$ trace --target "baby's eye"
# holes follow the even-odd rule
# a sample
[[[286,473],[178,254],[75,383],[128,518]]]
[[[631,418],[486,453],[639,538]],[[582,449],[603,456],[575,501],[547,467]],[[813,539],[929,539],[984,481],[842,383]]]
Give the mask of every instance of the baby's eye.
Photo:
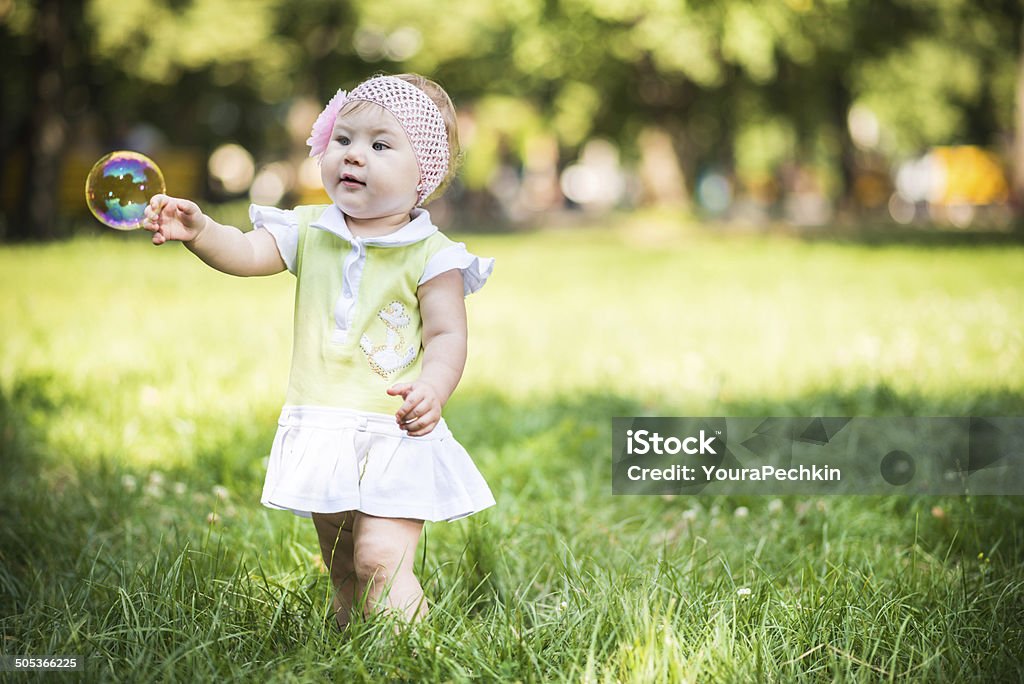
[[[375,151],[382,151],[388,148],[387,144],[379,141],[375,141],[372,146]]]
[[[349,138],[345,136],[339,136],[335,138],[336,141],[343,145],[348,145],[350,142]]]

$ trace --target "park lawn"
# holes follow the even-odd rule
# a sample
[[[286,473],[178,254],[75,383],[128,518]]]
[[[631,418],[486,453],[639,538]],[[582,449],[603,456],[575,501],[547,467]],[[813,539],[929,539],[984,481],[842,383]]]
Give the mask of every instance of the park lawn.
[[[610,493],[610,417],[617,415],[1023,415],[1024,411],[1024,248],[1012,244],[963,246],[812,241],[790,237],[716,236],[660,220],[631,218],[601,229],[464,237],[474,252],[498,257],[494,278],[469,300],[470,354],[465,377],[445,416],[492,486],[499,505],[461,522],[429,525],[417,568],[433,608],[427,622],[394,637],[385,620],[369,620],[343,638],[324,624],[331,595],[310,522],[259,506],[264,464],[288,375],[292,278],[235,279],[213,272],[179,246],[151,247],[142,235],[85,237],[59,244],[0,248],[0,443],[3,471],[0,537],[0,631],[4,653],[85,655],[85,679],[201,681],[213,678],[276,681],[468,680],[739,681],[748,679],[986,681],[1024,678],[1024,501],[1000,497],[613,497]]]

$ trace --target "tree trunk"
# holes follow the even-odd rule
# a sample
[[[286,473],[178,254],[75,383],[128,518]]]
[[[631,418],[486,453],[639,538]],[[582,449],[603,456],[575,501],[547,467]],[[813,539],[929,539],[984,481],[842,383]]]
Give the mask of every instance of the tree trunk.
[[[1016,87],[1015,136],[1013,168],[1014,207],[1018,216],[1024,215],[1024,22],[1022,22],[1020,41]]]
[[[67,40],[67,28],[61,0],[41,0],[37,9],[32,86],[32,102],[27,129],[27,149],[25,195],[20,216],[11,225],[10,236],[15,239],[37,240],[50,238],[56,235],[61,160],[66,134],[66,125],[62,113],[63,92],[65,87],[62,63],[62,56]]]
[[[840,213],[850,213],[856,208],[853,199],[853,189],[856,172],[856,161],[854,144],[849,129],[848,118],[851,101],[850,93],[843,81],[843,72],[838,68],[833,76],[831,102],[833,121],[838,137],[840,157],[839,166],[842,188],[838,203]]]

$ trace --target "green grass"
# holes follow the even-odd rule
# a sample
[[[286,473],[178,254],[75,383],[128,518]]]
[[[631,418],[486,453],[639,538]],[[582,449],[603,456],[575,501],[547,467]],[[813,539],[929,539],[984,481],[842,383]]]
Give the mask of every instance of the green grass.
[[[461,522],[429,525],[416,568],[432,605],[428,621],[395,636],[384,618],[361,622],[344,638],[325,625],[331,593],[310,522],[259,506],[264,464],[287,379],[292,277],[242,280],[216,274],[179,247],[152,248],[141,236],[83,238],[65,244],[0,248],[0,633],[2,654],[86,656],[85,680],[429,681],[433,680],[614,681],[1006,681],[1024,678],[1024,502],[1016,498],[860,497],[613,497],[610,493],[610,417],[617,415],[1020,415],[1024,413],[1024,253],[1021,247],[839,244],[774,237],[712,237],[640,216],[608,229],[467,238],[472,250],[499,258],[493,280],[470,300],[470,356],[465,379],[446,411],[447,420],[490,482],[499,505]]]

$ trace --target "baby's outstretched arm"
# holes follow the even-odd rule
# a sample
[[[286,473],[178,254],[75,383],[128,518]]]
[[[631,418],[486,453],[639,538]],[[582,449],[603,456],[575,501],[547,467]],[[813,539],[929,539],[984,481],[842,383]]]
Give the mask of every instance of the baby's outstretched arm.
[[[421,436],[430,433],[440,420],[442,408],[452,394],[460,379],[465,365],[467,349],[467,327],[462,273],[457,270],[451,270],[434,277],[419,287],[418,294],[423,325],[423,360],[421,375],[413,383],[400,383],[388,389],[388,394],[404,397],[405,401],[396,413],[398,424],[411,436]]]
[[[236,227],[222,225],[205,215],[197,204],[189,200],[158,194],[151,199],[145,211],[143,228],[153,233],[152,243],[158,245],[171,241],[181,241],[204,262],[216,269],[232,275],[243,276],[270,275],[283,271],[286,267],[272,235],[267,230],[255,230],[244,234]]]

